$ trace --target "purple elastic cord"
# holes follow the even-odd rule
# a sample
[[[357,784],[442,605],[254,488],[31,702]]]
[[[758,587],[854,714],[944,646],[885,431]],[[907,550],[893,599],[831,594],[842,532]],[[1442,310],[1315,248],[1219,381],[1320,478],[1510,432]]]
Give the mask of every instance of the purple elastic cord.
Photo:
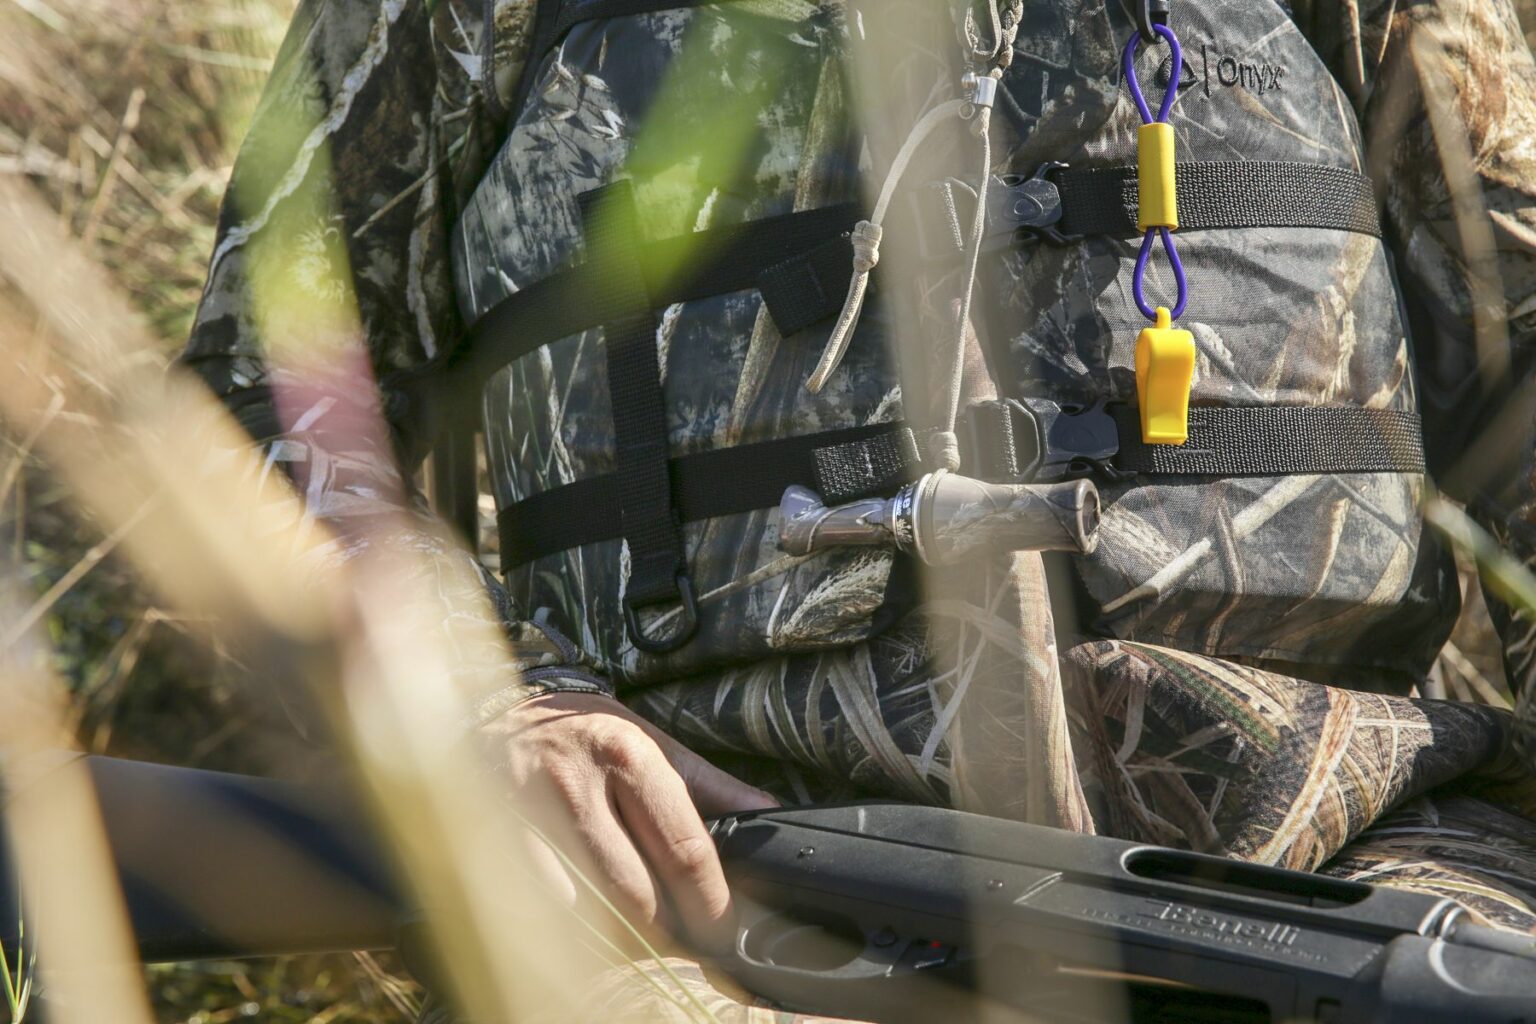
[[[1145,276],[1155,237],[1160,236],[1174,273],[1177,289],[1177,301],[1170,313],[1175,320],[1185,312],[1188,300],[1187,279],[1175,244],[1169,230],[1165,228],[1151,228],[1146,232],[1138,255],[1133,278],[1133,297],[1140,311],[1155,322],[1156,312],[1145,297]],[[1162,100],[1155,122],[1167,122],[1182,74],[1182,50],[1176,35],[1166,24],[1153,25],[1155,33],[1168,44],[1170,51],[1170,81]],[[1142,41],[1140,30],[1132,34],[1123,52],[1122,67],[1130,92],[1144,123],[1155,123],[1135,72],[1135,59]]]
[[[1171,318],[1177,319],[1184,313],[1188,302],[1188,287],[1186,275],[1175,244],[1167,228],[1152,228],[1146,232],[1136,262],[1133,278],[1133,297],[1139,309],[1147,318],[1156,321],[1156,310],[1145,298],[1145,276],[1155,238],[1160,235],[1175,277],[1176,287],[1176,304],[1170,311]]]
[[[1142,38],[1139,30],[1132,34],[1124,50],[1122,62],[1123,72],[1133,99],[1144,123],[1164,122],[1168,120],[1182,74],[1183,65],[1181,45],[1173,31],[1166,25],[1159,24],[1153,26],[1156,33],[1169,45],[1171,58],[1170,69],[1170,83],[1161,103],[1157,117],[1153,117],[1135,73],[1135,60]]]

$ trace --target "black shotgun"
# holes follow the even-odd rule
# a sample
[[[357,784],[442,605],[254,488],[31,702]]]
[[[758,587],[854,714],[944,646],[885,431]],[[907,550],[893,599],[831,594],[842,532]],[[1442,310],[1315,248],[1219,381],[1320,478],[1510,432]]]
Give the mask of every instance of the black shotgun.
[[[972,992],[1038,1020],[1299,1021],[1441,1024],[1531,1024],[1536,1021],[1536,941],[1475,924],[1466,910],[1451,900],[1231,860],[912,805],[862,804],[767,812],[719,820],[712,825],[741,911],[732,973],[749,989],[791,1008],[884,1021],[939,1020]],[[1013,1019],[995,1009],[979,1012],[982,1020]]]
[[[711,824],[740,908],[735,953],[720,965],[750,989],[789,1008],[883,1022],[954,1020],[1423,1022],[1427,1024],[1536,1024],[1536,941],[1480,926],[1451,900],[1228,860],[913,805],[871,803],[765,812],[724,818]],[[146,962],[393,946],[407,907],[364,819],[341,798],[267,780],[89,757],[140,949]],[[12,944],[18,915],[8,893],[0,905],[0,939]]]

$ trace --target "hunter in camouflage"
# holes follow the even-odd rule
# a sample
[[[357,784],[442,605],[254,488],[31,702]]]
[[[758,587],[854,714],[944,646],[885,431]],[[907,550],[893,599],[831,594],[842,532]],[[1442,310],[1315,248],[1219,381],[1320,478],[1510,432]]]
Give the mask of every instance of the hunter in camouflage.
[[[899,563],[888,551],[852,549],[801,559],[778,551],[775,514],[761,511],[688,525],[686,538],[705,614],[699,638],[674,655],[655,659],[625,644],[616,603],[625,569],[619,541],[585,546],[512,568],[502,583],[428,529],[399,540],[431,551],[442,567],[424,586],[485,588],[520,657],[472,653],[459,673],[467,724],[489,722],[527,698],[555,690],[612,694],[694,750],[789,801],[886,795],[1448,894],[1500,926],[1536,934],[1536,793],[1512,743],[1536,718],[1532,626],[1494,600],[1519,713],[1415,698],[1457,607],[1454,574],[1419,519],[1423,478],[1385,474],[1247,479],[1106,489],[1105,544],[1076,565],[1080,620],[1038,554],[1002,556],[979,571],[930,574],[919,601],[891,601]],[[186,359],[302,486],[311,515],[335,522],[376,515],[425,453],[423,436],[370,446],[348,418],[392,410],[371,383],[431,360],[494,302],[581,255],[576,196],[626,171],[647,184],[645,233],[661,238],[859,198],[880,177],[941,73],[904,41],[935,5],[743,0],[586,23],[534,63],[521,109],[533,0],[304,0],[238,164]],[[1369,236],[1270,228],[1181,236],[1196,300],[1187,319],[1203,353],[1196,400],[1420,408],[1436,476],[1524,560],[1534,563],[1528,335],[1536,310],[1536,65],[1504,0],[1176,2],[1186,67],[1158,69],[1159,49],[1141,57],[1142,79],[1178,82],[1174,121],[1186,153],[1205,159],[1295,159],[1367,171],[1379,189],[1391,257]],[[834,383],[814,397],[803,389],[830,327],[781,338],[753,292],[669,308],[658,336],[673,454],[896,418],[941,425],[943,360],[924,366],[897,337],[904,322],[945,331],[955,287],[896,251],[883,266],[922,294],[873,301]],[[966,375],[966,400],[1044,393],[1057,400],[1127,397],[1135,314],[1123,291],[1132,250],[1120,239],[1008,253],[983,280],[967,356],[984,370]],[[1064,0],[1027,5],[1004,71],[991,168],[1027,174],[1047,160],[1124,163],[1136,124],[1117,71],[1133,3]],[[603,377],[600,330],[526,355],[494,378],[483,399],[497,505],[610,468],[613,426],[605,404],[573,384]],[[354,306],[371,364],[351,387],[356,407],[304,401],[285,354],[334,343],[313,311]],[[751,117],[746,159],[675,173],[676,154]],[[881,53],[880,115],[853,129],[872,86],[843,69],[858,44]],[[970,172],[974,143],[957,131],[921,179]],[[305,301],[289,316],[260,308],[261,282],[275,275]],[[676,1006],[644,1004],[617,981],[614,1008],[649,1020]],[[721,1019],[776,1019],[718,995]],[[668,88],[640,69],[681,66]],[[1501,460],[1472,457],[1493,430]]]

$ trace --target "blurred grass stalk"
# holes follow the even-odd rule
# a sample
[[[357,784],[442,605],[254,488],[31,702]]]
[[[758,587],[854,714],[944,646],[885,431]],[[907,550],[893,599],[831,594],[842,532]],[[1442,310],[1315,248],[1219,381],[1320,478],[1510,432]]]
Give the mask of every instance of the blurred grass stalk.
[[[128,923],[91,781],[82,761],[70,755],[64,717],[66,690],[48,670],[30,635],[0,653],[0,753],[7,793],[4,814],[10,847],[18,872],[21,901],[44,968],[52,1020],[65,1024],[98,1024],[103,1021],[148,1024],[152,1020]],[[13,1022],[22,1020],[32,980],[29,969],[14,997],[8,974],[7,992]]]
[[[1515,611],[1536,622],[1536,577],[1531,570],[1502,547],[1497,540],[1472,519],[1459,505],[1435,493],[1425,503],[1425,519],[1454,546],[1469,553],[1477,563],[1483,582]]]
[[[264,654],[264,668],[297,675],[326,714],[418,899],[430,909],[440,953],[468,1013],[487,1021],[519,1021],[581,995],[571,942],[574,919],[542,902],[510,821],[462,744],[449,676],[455,653],[442,644],[441,605],[403,591],[398,562],[411,554],[397,549],[312,580],[302,564],[330,540],[327,530],[304,516],[297,497],[265,471],[248,439],[207,394],[189,380],[162,376],[149,337],[110,281],[24,183],[0,178],[0,268],[35,310],[47,339],[41,344],[15,322],[4,325],[4,342],[15,368],[0,378],[0,412],[14,429],[29,434],[63,395],[65,411],[39,437],[39,450],[108,532],[123,527],[153,499],[153,508],[124,537],[123,548],[171,606],[211,618],[234,646]],[[66,767],[74,779],[43,804],[16,797],[9,809],[45,972],[50,979],[67,964],[117,965],[109,985],[96,985],[67,1007],[82,1021],[136,1023],[147,1012],[88,780]],[[67,743],[57,685],[27,668],[16,645],[4,690],[7,748],[26,752]]]
[[[1508,312],[1497,241],[1485,199],[1470,127],[1459,105],[1451,61],[1437,21],[1414,23],[1408,49],[1412,59],[1399,75],[1411,73],[1426,110],[1452,206],[1476,342],[1479,382],[1485,402],[1502,401],[1488,418],[1489,424],[1446,478],[1463,494],[1504,488],[1505,484],[1493,475],[1509,465],[1506,454],[1511,444],[1530,450],[1531,405],[1536,396],[1531,382],[1512,382]],[[1536,575],[1507,551],[1463,509],[1430,488],[1424,498],[1424,517],[1450,544],[1473,557],[1483,584],[1519,614],[1536,621]],[[1414,92],[1400,79],[1397,86],[1399,114],[1380,119],[1395,136],[1407,131],[1407,98]],[[1390,153],[1395,138],[1374,140],[1377,150]],[[1536,8],[1523,2],[1520,14],[1528,17]]]
[[[30,939],[23,920],[18,917],[17,926],[18,949],[14,966],[6,955],[0,954],[0,979],[4,985],[11,1024],[20,1024],[26,1017],[30,1003],[34,972],[35,957],[30,948]]]

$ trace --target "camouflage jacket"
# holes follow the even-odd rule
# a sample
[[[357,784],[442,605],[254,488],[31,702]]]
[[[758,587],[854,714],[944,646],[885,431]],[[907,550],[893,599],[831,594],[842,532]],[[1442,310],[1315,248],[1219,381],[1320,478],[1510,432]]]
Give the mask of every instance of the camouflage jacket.
[[[1080,828],[1098,828],[1304,867],[1319,866],[1388,806],[1490,759],[1506,732],[1497,716],[1359,697],[1200,657],[1115,642],[1084,645],[1058,660],[1053,624],[1025,596],[1045,588],[1039,559],[1018,558],[989,569],[996,598],[985,608],[937,594],[949,625],[902,624],[850,649],[793,655],[625,693],[626,699],[687,742],[752,772],[766,761],[788,766],[790,793],[876,792]],[[421,364],[461,332],[451,243],[455,226],[500,150],[528,45],[532,0],[375,0],[363,3],[304,0],[235,170],[187,360],[302,484],[313,515],[339,521],[377,515],[421,456],[422,438],[402,436],[386,451],[348,427],[345,402],[295,403],[284,379],[326,346],[362,346],[378,377]],[[1528,416],[1526,337],[1536,323],[1536,165],[1524,141],[1536,125],[1536,68],[1505,0],[1443,0],[1414,4],[1314,0],[1290,4],[1294,20],[1324,59],[1359,117],[1413,323],[1426,426],[1437,469],[1521,555],[1531,553]],[[514,666],[493,652],[464,662],[463,694],[481,720],[545,688],[611,689],[578,649],[427,529],[409,539],[455,570],[432,573],[432,581],[481,579],[516,646]],[[1517,686],[1536,668],[1525,625],[1504,616],[1507,658]],[[934,670],[931,651],[956,643],[964,673]],[[1102,14],[1103,0],[1062,0],[1061,19]],[[1193,759],[1175,784],[1156,770],[1181,758]],[[353,386],[352,404],[374,411],[377,392]],[[1382,688],[1382,681],[1363,675],[1336,680],[1355,689]],[[1421,740],[1399,750],[1396,739],[1410,719]],[[1489,428],[1519,444],[1475,445]]]
[[[285,435],[274,457],[289,466],[310,465],[307,490],[318,516],[366,515],[373,496],[389,492],[368,479],[420,457],[421,438],[400,438],[400,452],[334,452],[321,479],[308,452],[324,449],[326,416],[298,409],[278,418],[266,385],[275,369],[267,346],[323,346],[312,327],[261,309],[259,296],[274,278],[289,290],[276,305],[328,301],[339,291],[356,304],[359,330],[377,375],[411,367],[450,344],[461,330],[449,246],[454,224],[488,169],[508,127],[506,111],[521,75],[533,4],[524,0],[493,3],[302,4],[235,171],[203,300],[186,358],[263,439]],[[1294,14],[1357,107],[1411,303],[1427,434],[1442,480],[1490,509],[1502,535],[1523,543],[1524,460],[1469,467],[1464,451],[1529,451],[1530,444],[1471,447],[1524,373],[1532,305],[1524,231],[1533,181],[1517,142],[1533,73],[1513,15],[1504,5],[1414,5],[1296,4]],[[1422,82],[1444,91],[1443,115],[1467,127],[1455,143],[1474,159],[1449,159]],[[539,650],[530,665],[550,667],[572,650],[541,629],[517,631]],[[1457,221],[1454,205],[1467,202],[1467,182],[1448,181],[1445,166],[1466,167],[1488,218]],[[1435,75],[1413,74],[1411,64],[1426,62],[1427,39],[1436,47]],[[492,583],[498,607],[511,623],[520,617]],[[1479,64],[1471,55],[1490,51],[1508,59]],[[1517,681],[1532,668],[1512,664]],[[1517,659],[1529,645],[1512,644]]]

